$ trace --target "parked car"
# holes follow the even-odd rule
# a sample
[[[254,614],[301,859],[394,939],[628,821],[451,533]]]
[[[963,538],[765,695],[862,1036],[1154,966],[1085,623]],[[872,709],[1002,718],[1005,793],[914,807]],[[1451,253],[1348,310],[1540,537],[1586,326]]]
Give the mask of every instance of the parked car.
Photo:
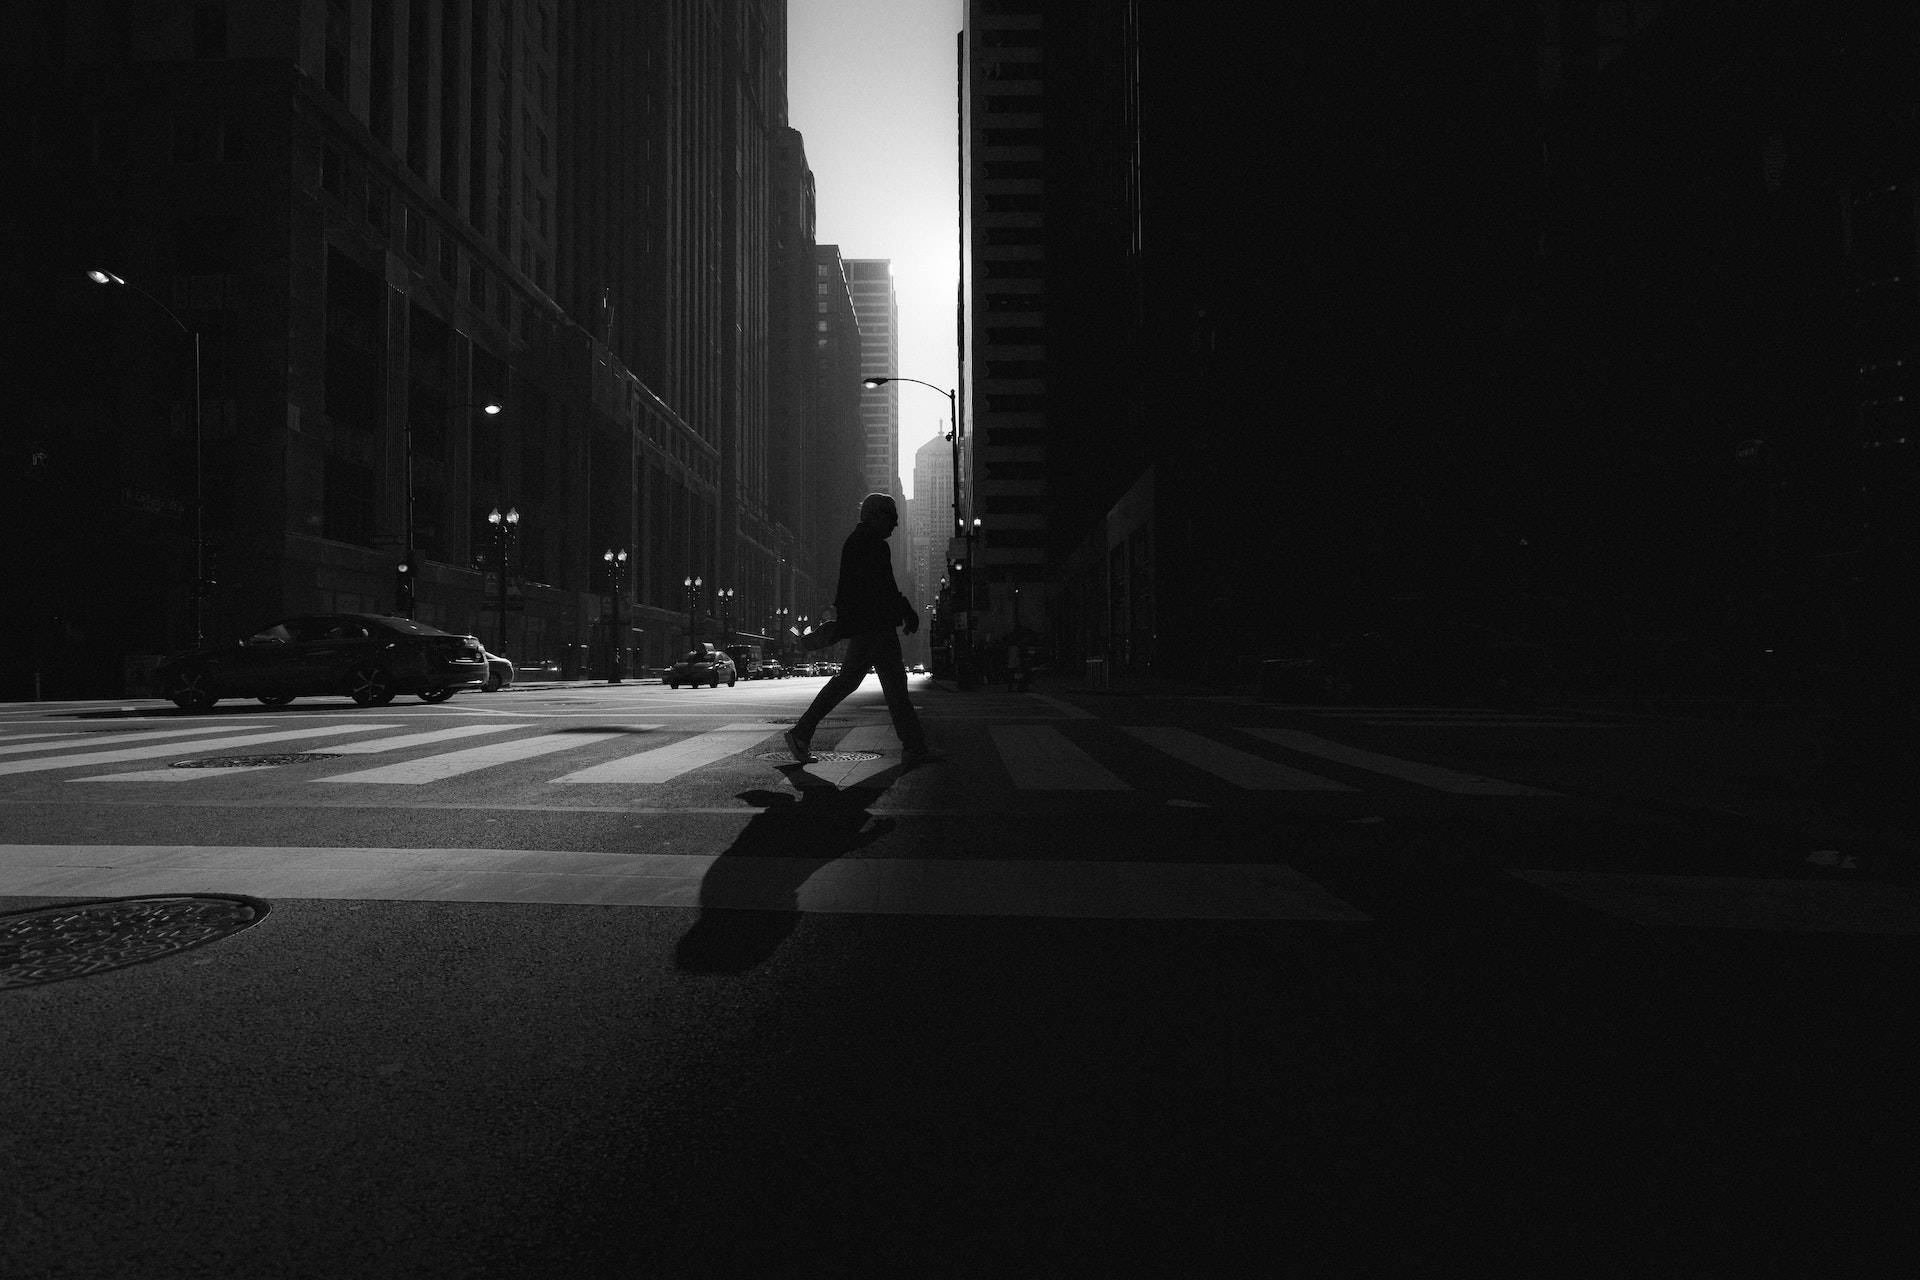
[[[775,679],[787,677],[790,673],[778,660],[769,657],[761,659],[759,665],[759,678]]]
[[[812,676],[821,674],[820,664],[809,661],[802,661],[791,664],[787,669],[789,674],[795,676]]]
[[[367,614],[328,614],[296,617],[277,622],[231,644],[205,647],[168,657],[155,671],[155,687],[183,710],[207,710],[222,698],[254,697],[267,706],[283,706],[299,696],[348,695],[359,705],[386,705],[400,693],[411,693],[430,703],[442,702],[461,689],[479,687],[488,677],[486,654],[476,637],[453,634],[404,618]]]
[[[485,682],[481,686],[482,691],[493,692],[510,686],[514,683],[517,673],[515,665],[510,659],[494,654],[490,651],[483,651],[489,668]]]
[[[724,681],[729,687],[734,686],[739,675],[731,657],[710,645],[703,644],[700,648],[687,653],[666,672],[665,681],[669,688],[677,689],[681,684],[695,685],[708,684],[716,688]]]

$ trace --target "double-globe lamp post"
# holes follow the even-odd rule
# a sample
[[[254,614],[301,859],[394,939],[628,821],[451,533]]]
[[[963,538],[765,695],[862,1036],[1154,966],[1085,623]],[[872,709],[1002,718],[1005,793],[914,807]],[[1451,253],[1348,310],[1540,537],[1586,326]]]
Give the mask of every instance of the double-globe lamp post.
[[[699,593],[703,585],[703,579],[697,575],[691,575],[683,578],[683,585],[687,591],[688,609],[688,650],[693,650],[698,642],[696,610]]]
[[[951,448],[953,501],[952,506],[953,534],[957,537],[965,532],[961,514],[963,501],[960,465],[961,426],[957,414],[957,392],[922,380],[892,375],[877,375],[864,378],[862,385],[868,389],[875,389],[893,382],[908,382],[927,387],[946,396],[949,400],[950,428],[947,435]],[[964,691],[976,687],[968,650],[971,644],[970,620],[971,604],[969,600],[969,633],[966,646],[956,641],[953,645],[957,686]],[[972,561],[969,553],[967,577],[971,578]]]
[[[603,551],[604,577],[611,599],[609,650],[607,683],[622,684],[625,633],[622,629],[620,609],[625,586],[628,551],[624,549]]]
[[[517,509],[510,506],[504,514],[497,506],[491,510],[487,518],[494,530],[497,542],[497,563],[499,582],[496,644],[498,652],[504,656],[506,649],[506,617],[508,605],[508,558],[509,542],[521,519]]]
[[[194,440],[193,577],[190,599],[190,608],[194,648],[205,644],[204,624],[205,565],[201,339],[198,331],[187,326],[174,311],[149,292],[114,273],[94,268],[85,273],[88,279],[99,285],[111,285],[132,290],[152,303],[192,340],[194,379],[193,436]]]

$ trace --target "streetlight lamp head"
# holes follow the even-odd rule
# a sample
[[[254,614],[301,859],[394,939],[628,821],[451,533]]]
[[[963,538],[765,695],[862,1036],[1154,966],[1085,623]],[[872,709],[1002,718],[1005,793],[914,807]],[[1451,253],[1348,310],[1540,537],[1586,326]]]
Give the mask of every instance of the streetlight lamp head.
[[[879,387],[888,383],[891,379],[884,377],[868,377],[863,380],[862,386],[870,389]]]
[[[481,406],[483,412],[489,415],[497,415],[502,411],[502,407],[497,403],[490,402]]]
[[[510,507],[504,518],[507,524],[512,525],[517,525],[520,521],[521,517],[516,508]]]
[[[124,279],[113,273],[95,269],[86,271],[87,278],[98,284],[110,284],[125,285]]]
[[[502,512],[496,507],[489,511],[487,518],[488,522],[493,525],[499,525],[502,519]]]

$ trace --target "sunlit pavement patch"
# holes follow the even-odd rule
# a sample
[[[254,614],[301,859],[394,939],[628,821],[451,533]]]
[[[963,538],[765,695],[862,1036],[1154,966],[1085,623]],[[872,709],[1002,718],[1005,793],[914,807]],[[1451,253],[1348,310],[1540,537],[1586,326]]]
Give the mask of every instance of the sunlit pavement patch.
[[[879,753],[854,751],[810,751],[814,761],[847,763],[872,761],[881,758]],[[758,759],[794,763],[791,753],[784,751],[758,752]]]
[[[271,909],[266,901],[235,895],[193,895],[126,898],[33,909],[0,916],[0,989],[44,984],[103,972],[155,960],[226,937],[258,922]]]

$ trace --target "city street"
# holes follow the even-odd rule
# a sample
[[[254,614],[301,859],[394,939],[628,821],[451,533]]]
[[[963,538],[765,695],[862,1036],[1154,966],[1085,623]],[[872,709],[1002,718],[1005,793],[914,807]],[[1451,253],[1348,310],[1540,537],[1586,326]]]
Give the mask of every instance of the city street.
[[[1487,1275],[1707,1277],[1903,1274],[1914,1249],[1914,987],[1920,975],[1920,897],[1902,834],[1851,829],[1818,805],[1819,740],[1804,717],[1593,708],[1298,707],[1176,689],[1121,694],[1067,683],[967,691],[917,676],[912,691],[941,759],[906,768],[872,679],[815,734],[816,763],[794,765],[779,739],[823,682],[818,677],[673,691],[654,683],[528,685],[437,704],[227,703],[196,716],[157,701],[0,704],[0,912],[141,895],[239,895],[264,913],[224,938],[119,966],[115,939],[69,930],[51,953],[0,916],[1,1273],[8,1276]],[[98,973],[38,980],[103,956]]]

